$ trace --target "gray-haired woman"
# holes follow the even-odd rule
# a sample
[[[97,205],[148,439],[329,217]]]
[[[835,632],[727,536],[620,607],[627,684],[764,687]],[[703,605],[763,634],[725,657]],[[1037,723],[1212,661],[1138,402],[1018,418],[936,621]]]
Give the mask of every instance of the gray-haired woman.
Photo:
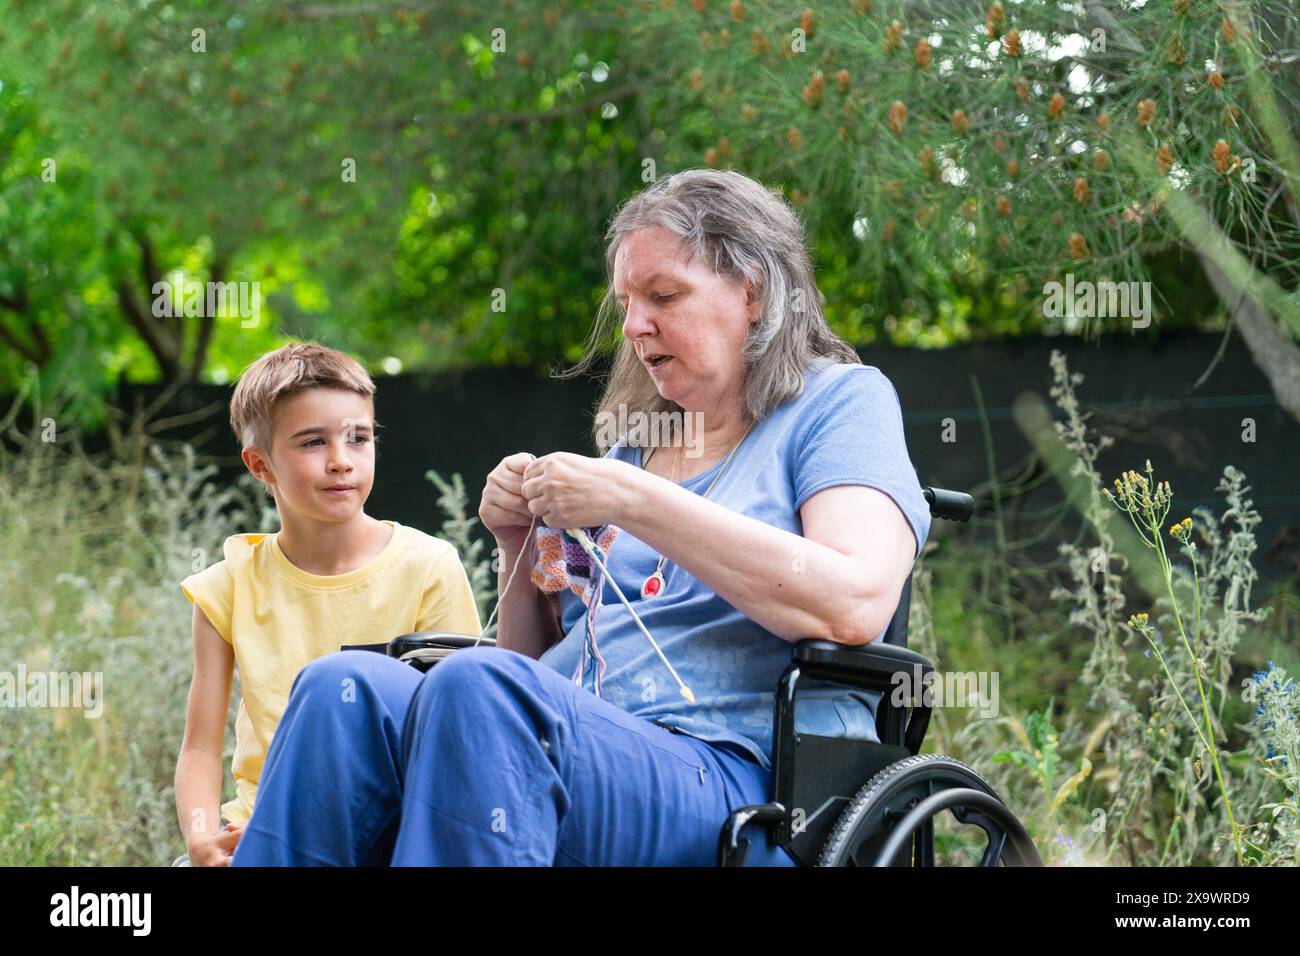
[[[358,652],[331,655],[304,669],[267,759],[258,808],[233,862],[390,861],[395,864],[709,865],[723,821],[738,806],[770,800],[774,689],[795,641],[808,637],[861,645],[882,636],[929,529],[929,513],[906,449],[899,402],[891,382],[827,328],[799,221],[779,194],[738,173],[691,169],[657,182],[622,206],[606,236],[610,283],[579,374],[590,367],[617,319],[623,338],[593,427],[599,447],[612,422],[629,423],[600,459],[570,453],[509,455],[489,474],[478,514],[501,548],[500,624],[496,646],[460,650],[423,676],[395,661]],[[799,730],[873,739],[876,696],[817,686],[800,696]],[[564,562],[565,546],[546,529],[597,528],[610,581],[569,568],[568,588],[548,593]],[[367,707],[337,705],[339,681],[348,677],[365,688]],[[790,865],[785,851],[763,845],[751,849],[751,863]],[[666,442],[647,422],[680,422]]]

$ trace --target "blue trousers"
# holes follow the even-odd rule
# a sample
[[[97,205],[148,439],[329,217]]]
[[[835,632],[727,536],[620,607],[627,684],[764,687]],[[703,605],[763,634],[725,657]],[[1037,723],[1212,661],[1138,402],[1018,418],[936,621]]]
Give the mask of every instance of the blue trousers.
[[[714,866],[719,833],[728,814],[739,806],[770,801],[771,773],[746,757],[633,716],[524,654],[486,646],[459,650],[423,674],[403,662],[368,651],[343,651],[318,659],[300,671],[266,757],[252,815],[232,860],[232,866],[373,865]],[[750,865],[794,866],[786,851],[769,845],[761,828],[750,828]]]

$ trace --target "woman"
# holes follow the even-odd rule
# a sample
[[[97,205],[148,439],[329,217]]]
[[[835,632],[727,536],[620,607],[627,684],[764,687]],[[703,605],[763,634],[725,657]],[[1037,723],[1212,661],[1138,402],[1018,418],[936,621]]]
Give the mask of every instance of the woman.
[[[906,450],[898,398],[888,379],[827,329],[799,221],[780,195],[737,173],[693,169],[657,182],[623,207],[608,230],[606,260],[611,279],[581,371],[590,366],[611,320],[621,317],[623,338],[596,422],[637,420],[636,412],[691,416],[700,426],[693,443],[644,448],[647,431],[624,435],[601,459],[566,453],[509,455],[489,475],[478,514],[501,548],[498,644],[458,651],[424,675],[395,660],[360,651],[329,655],[301,671],[267,758],[257,805],[233,864],[363,864],[712,865],[721,824],[733,809],[770,800],[773,694],[794,642],[811,637],[860,646],[883,635],[929,527],[929,512]],[[655,642],[651,643],[611,587],[573,579],[553,597],[539,589],[556,569],[555,538],[539,553],[540,525],[552,529],[605,527],[606,568]],[[875,695],[815,686],[799,695],[799,730],[874,739]],[[791,866],[789,855],[756,840],[750,863]]]

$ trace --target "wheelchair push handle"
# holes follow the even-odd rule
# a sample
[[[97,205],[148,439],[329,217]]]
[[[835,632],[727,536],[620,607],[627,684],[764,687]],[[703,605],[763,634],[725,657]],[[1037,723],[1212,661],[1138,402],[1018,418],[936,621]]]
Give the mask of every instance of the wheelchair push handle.
[[[440,660],[459,649],[478,645],[485,646],[495,646],[495,638],[447,632],[423,631],[399,636],[387,642],[357,645],[343,645],[340,650],[361,650],[377,652],[405,662],[425,672]]]
[[[923,487],[923,494],[930,506],[931,513],[933,517],[964,522],[968,521],[975,511],[975,500],[971,495],[960,492],[930,487]]]

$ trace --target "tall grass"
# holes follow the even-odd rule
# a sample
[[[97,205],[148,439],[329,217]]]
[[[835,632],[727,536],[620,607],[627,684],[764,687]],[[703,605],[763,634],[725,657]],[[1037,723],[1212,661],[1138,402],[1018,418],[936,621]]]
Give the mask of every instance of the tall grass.
[[[1060,435],[1094,491],[1084,503],[1083,537],[1061,543],[1055,568],[1021,558],[1007,535],[981,536],[979,525],[931,537],[914,575],[910,643],[944,670],[999,672],[1000,715],[981,720],[968,710],[938,708],[926,748],[962,759],[984,774],[1030,830],[1047,862],[1122,865],[1234,864],[1238,857],[1224,797],[1229,797],[1247,865],[1294,865],[1300,833],[1300,705],[1294,644],[1285,630],[1297,621],[1295,588],[1280,588],[1265,602],[1283,613],[1253,607],[1255,535],[1259,522],[1244,474],[1225,468],[1220,513],[1194,511],[1195,574],[1188,554],[1167,554],[1169,593],[1148,594],[1139,584],[1138,568],[1120,557],[1116,508],[1105,500],[1096,460],[1110,440],[1091,431],[1074,393],[1081,380],[1054,359],[1052,393],[1061,413]],[[223,488],[187,447],[163,451],[138,427],[116,437],[113,453],[89,455],[72,436],[14,432],[12,414],[0,422],[8,441],[0,450],[0,670],[104,672],[104,715],[88,720],[78,710],[0,708],[0,865],[65,864],[158,865],[185,849],[175,818],[172,778],[182,732],[191,665],[190,610],[177,582],[219,557],[228,534],[276,528],[275,514],[251,477]],[[430,476],[447,520],[440,533],[460,551],[486,618],[495,582],[491,557],[472,536],[475,520],[458,477]],[[973,835],[941,824],[936,838],[942,862],[977,860]],[[1130,621],[1146,613],[1154,646]],[[234,739],[232,703],[224,764],[228,768]],[[1211,741],[1222,771],[1220,783],[1205,743]],[[1182,627],[1195,654],[1180,652]]]
[[[1019,622],[1019,633],[1050,635],[1046,641],[989,641],[981,633],[1002,623],[1004,609],[969,608],[960,601],[978,544],[946,541],[918,567],[912,614],[920,616],[923,642],[943,657],[942,669],[1002,671],[1003,714],[982,720],[961,712],[937,714],[935,749],[967,761],[986,775],[1029,829],[1047,862],[1136,865],[1290,865],[1295,863],[1297,823],[1296,719],[1300,695],[1282,667],[1249,676],[1263,654],[1285,648],[1285,632],[1267,627],[1271,608],[1251,608],[1258,523],[1244,474],[1228,465],[1218,486],[1225,503],[1219,516],[1201,507],[1171,535],[1182,546],[1178,556],[1151,541],[1150,568],[1133,566],[1123,554],[1096,459],[1113,440],[1090,429],[1074,391],[1083,376],[1070,374],[1062,356],[1054,352],[1052,395],[1062,415],[1056,429],[1090,490],[1082,505],[1086,541],[1060,543],[1059,579],[1050,605],[1031,608],[1031,618]],[[953,859],[969,859],[974,848],[957,835],[946,844]],[[1010,567],[1006,573],[1030,587],[1042,569]],[[1152,570],[1164,589],[1149,595],[1142,588]],[[1286,586],[1274,596],[1282,606],[1294,601],[1294,589]],[[1051,700],[1034,699],[1039,686],[1053,689]]]
[[[190,448],[167,454],[134,428],[114,454],[88,455],[75,437],[39,426],[26,434],[9,427],[0,456],[0,670],[82,672],[103,674],[103,715],[89,718],[78,708],[0,708],[0,865],[153,864],[168,861],[184,849],[175,814],[172,777],[184,725],[186,695],[192,664],[189,606],[177,582],[221,556],[221,543],[230,532],[264,529],[268,516],[258,494],[247,481],[223,489],[214,483],[215,467],[199,467]],[[233,748],[233,705],[226,754]],[[36,415],[37,421],[57,421],[57,415]]]

